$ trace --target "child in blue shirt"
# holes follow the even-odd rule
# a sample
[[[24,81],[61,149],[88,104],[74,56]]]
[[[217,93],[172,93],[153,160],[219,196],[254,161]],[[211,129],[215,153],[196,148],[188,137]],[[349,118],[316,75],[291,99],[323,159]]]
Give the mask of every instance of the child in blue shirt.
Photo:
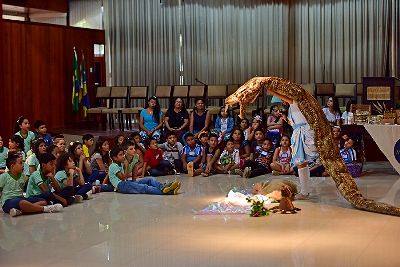
[[[123,164],[125,160],[124,151],[122,147],[117,146],[112,149],[110,153],[113,163],[109,167],[108,173],[111,184],[113,185],[117,192],[121,193],[130,194],[154,194],[158,195],[167,194],[177,194],[181,186],[180,182],[176,180],[169,184],[163,184],[152,177],[147,177],[134,181],[126,181],[127,177],[124,173],[124,166]]]
[[[48,204],[44,199],[36,197],[31,197],[25,198],[22,190],[26,180],[26,176],[23,175],[23,164],[22,159],[18,153],[10,153],[6,161],[6,164],[9,171],[0,175],[0,199],[2,208],[5,213],[9,213],[12,217],[20,215],[24,213],[58,212],[62,210],[62,205],[58,204],[46,206]]]
[[[221,107],[219,114],[215,122],[214,132],[218,134],[219,136],[219,141],[227,141],[230,137],[231,134],[234,127],[234,120],[230,114],[225,108],[226,107]]]
[[[187,173],[192,177],[201,174],[202,170],[200,167],[200,164],[202,159],[202,155],[203,149],[201,145],[197,144],[194,135],[190,133],[186,135],[185,140],[187,144],[183,148],[181,152],[182,157],[183,171]]]
[[[46,146],[51,146],[49,145],[53,144],[53,140],[51,136],[47,131],[46,123],[45,122],[41,120],[37,120],[34,124],[35,130],[35,138],[43,138],[46,144]]]
[[[340,153],[346,165],[351,164],[355,162],[357,158],[356,156],[356,152],[353,147],[354,143],[353,139],[352,138],[348,138],[346,142],[345,140],[344,147],[344,148],[340,150]]]

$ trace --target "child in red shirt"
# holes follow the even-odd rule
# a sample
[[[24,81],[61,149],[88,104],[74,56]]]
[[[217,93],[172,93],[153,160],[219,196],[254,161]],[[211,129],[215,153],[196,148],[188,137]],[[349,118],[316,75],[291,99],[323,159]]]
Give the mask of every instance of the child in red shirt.
[[[164,160],[163,157],[163,152],[162,150],[158,148],[158,143],[156,139],[154,138],[150,138],[149,141],[147,149],[144,155],[144,163],[142,175],[139,177],[144,177],[147,171],[151,176],[157,177],[155,176],[162,176],[170,174],[172,174],[173,170],[173,166],[172,165],[168,160]]]

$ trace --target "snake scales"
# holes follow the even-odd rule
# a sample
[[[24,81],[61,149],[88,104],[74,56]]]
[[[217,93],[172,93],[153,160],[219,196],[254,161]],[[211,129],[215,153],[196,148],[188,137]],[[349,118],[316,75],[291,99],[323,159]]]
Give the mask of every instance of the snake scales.
[[[255,101],[260,93],[265,89],[285,96],[297,102],[300,109],[307,120],[310,126],[315,132],[315,143],[320,156],[321,160],[327,171],[333,179],[339,191],[347,201],[348,201],[355,207],[362,210],[391,215],[400,216],[400,208],[384,203],[377,202],[363,197],[351,175],[349,174],[340,154],[338,147],[334,143],[331,128],[317,100],[313,97],[299,85],[279,77],[254,77],[248,81],[235,92],[224,100],[227,107],[239,103],[240,107],[240,117],[244,118],[246,106],[250,103]]]

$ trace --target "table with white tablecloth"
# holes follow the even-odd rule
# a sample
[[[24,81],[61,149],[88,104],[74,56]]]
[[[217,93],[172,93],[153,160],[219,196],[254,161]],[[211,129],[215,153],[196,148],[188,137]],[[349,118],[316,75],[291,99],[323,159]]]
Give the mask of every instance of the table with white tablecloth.
[[[366,124],[364,126],[373,139],[389,161],[395,170],[400,174],[400,125],[378,125]]]

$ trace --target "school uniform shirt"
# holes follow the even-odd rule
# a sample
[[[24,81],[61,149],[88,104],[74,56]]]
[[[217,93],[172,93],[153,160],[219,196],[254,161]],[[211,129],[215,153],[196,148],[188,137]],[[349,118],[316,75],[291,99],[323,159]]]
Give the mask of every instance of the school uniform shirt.
[[[36,169],[38,169],[39,164],[40,164],[38,159],[36,155],[37,154],[33,154],[29,156],[26,160],[26,164],[29,166],[35,166]]]
[[[184,155],[184,154],[186,155],[186,159],[187,163],[190,162],[194,161],[197,157],[197,156],[202,155],[202,153],[203,147],[198,144],[196,144],[195,147],[191,148],[189,145],[185,145],[182,149],[181,154]]]
[[[144,155],[144,162],[147,162],[148,166],[150,166],[150,168],[155,168],[160,162],[163,158],[161,149],[147,149]]]
[[[176,159],[180,159],[180,153],[183,148],[183,145],[179,142],[178,141],[175,145],[171,145],[167,142],[166,142],[162,144],[158,147],[164,151],[164,159],[166,159],[173,162]]]
[[[49,190],[50,190],[50,181],[48,177],[44,177],[41,171],[39,170],[34,171],[32,174],[29,178],[28,184],[26,192],[27,197],[36,196],[41,194],[42,192],[40,188],[38,187],[42,184],[46,184]]]
[[[31,148],[31,141],[35,139],[35,135],[32,131],[28,131],[28,133],[25,139],[24,137],[23,137],[20,131],[14,134],[17,135],[18,135],[23,138],[24,142],[24,152],[27,153]]]
[[[258,144],[257,141],[253,141],[251,145],[251,153],[259,153],[262,149],[262,144]]]
[[[64,180],[68,179],[69,175],[65,170],[60,170],[62,171],[58,171],[55,175],[55,178],[59,184],[59,185],[62,191],[65,187],[64,183]],[[75,172],[73,176],[74,183],[73,181],[74,186],[76,183],[77,185],[77,180],[79,177],[79,173]]]
[[[6,160],[8,157],[8,150],[9,152],[8,148],[4,147],[3,146],[0,150],[0,169],[5,169],[6,167]]]
[[[21,174],[20,175],[16,177],[12,176],[10,172],[8,172],[0,175],[0,198],[1,206],[3,206],[6,201],[17,197],[23,197],[23,190],[26,179],[27,179],[25,175]]]
[[[224,150],[221,154],[218,163],[218,164],[226,166],[227,165],[232,163],[235,164],[240,164],[240,160],[239,151],[238,149],[235,149],[231,152]]]
[[[345,163],[346,164],[350,164],[357,160],[356,155],[356,151],[352,148],[346,149],[344,148],[340,150],[340,153]]]
[[[111,184],[115,187],[113,188],[117,188],[118,185],[121,181],[117,175],[120,171],[123,175],[124,173],[124,169],[121,163],[121,165],[120,165],[114,162],[109,166],[109,171],[108,173]]]

